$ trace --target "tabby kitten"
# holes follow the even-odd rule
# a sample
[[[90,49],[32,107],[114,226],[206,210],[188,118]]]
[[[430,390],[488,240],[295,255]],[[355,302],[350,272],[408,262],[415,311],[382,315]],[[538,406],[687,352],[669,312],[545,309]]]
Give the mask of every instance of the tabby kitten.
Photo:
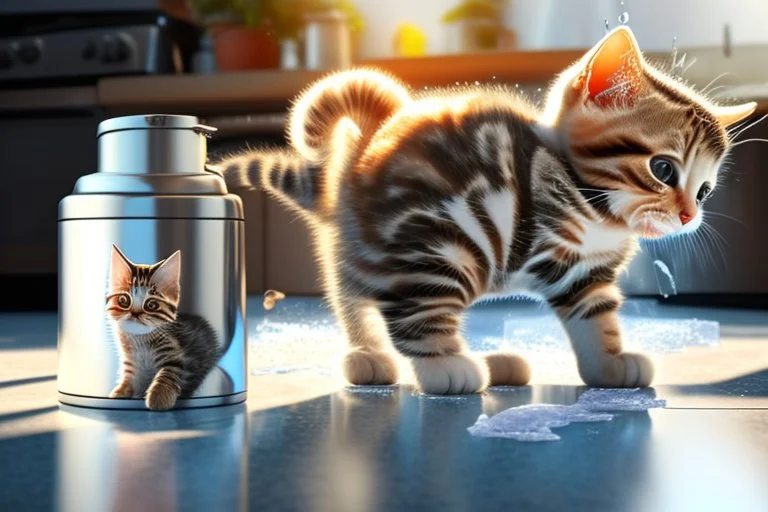
[[[638,237],[653,238],[694,230],[702,220],[701,207],[718,182],[718,169],[730,146],[727,127],[751,115],[756,105],[719,106],[646,63],[629,28],[619,26],[555,81],[541,112],[514,93],[499,87],[450,90],[414,97],[402,83],[373,70],[354,70],[331,75],[308,89],[296,102],[289,120],[290,151],[248,152],[219,163],[231,188],[261,186],[305,218],[313,228],[317,254],[323,266],[326,293],[352,347],[345,360],[345,376],[352,384],[391,384],[397,380],[396,364],[387,349],[389,341],[411,361],[422,392],[434,394],[478,393],[490,385],[523,385],[530,379],[528,363],[515,354],[495,354],[481,359],[469,353],[461,332],[462,313],[482,297],[526,294],[546,300],[555,310],[569,336],[584,383],[597,387],[642,387],[651,384],[654,368],[644,355],[624,352],[617,314],[623,300],[616,279],[636,250]]]
[[[113,244],[106,310],[118,335],[121,357],[120,381],[110,394],[110,398],[144,398],[148,409],[163,410],[173,408],[178,398],[191,396],[219,359],[219,348],[216,333],[202,317],[177,312],[180,295],[180,275],[181,255],[178,250],[168,258],[152,265],[140,265],[132,262]]]

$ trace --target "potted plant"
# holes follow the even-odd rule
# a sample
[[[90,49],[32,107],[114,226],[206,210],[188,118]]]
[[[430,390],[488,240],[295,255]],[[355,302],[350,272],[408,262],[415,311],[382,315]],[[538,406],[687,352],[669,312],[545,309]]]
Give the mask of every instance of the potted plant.
[[[466,0],[442,16],[442,21],[450,26],[449,42],[449,51],[457,52],[470,52],[494,49],[498,48],[498,41],[501,28],[500,18],[501,14],[501,8],[498,1],[490,0]]]
[[[358,10],[350,0],[268,0],[265,15],[271,19],[277,35],[283,43],[298,48],[300,39],[305,39],[304,44],[323,44],[322,36],[326,35],[332,37],[348,37],[347,53],[353,53],[358,39],[364,28],[364,21]],[[330,22],[329,26],[340,20],[343,26],[339,27],[337,22],[336,30],[341,28],[346,36],[336,31],[330,26],[320,30],[321,40],[306,41],[306,29],[314,25]],[[349,60],[350,56],[340,56],[339,61]],[[306,57],[308,51],[317,49],[304,47],[304,53]]]
[[[213,42],[217,66],[220,71],[274,68],[278,67],[280,60],[280,50],[269,15],[269,0],[192,0],[192,4],[200,23],[205,26]]]

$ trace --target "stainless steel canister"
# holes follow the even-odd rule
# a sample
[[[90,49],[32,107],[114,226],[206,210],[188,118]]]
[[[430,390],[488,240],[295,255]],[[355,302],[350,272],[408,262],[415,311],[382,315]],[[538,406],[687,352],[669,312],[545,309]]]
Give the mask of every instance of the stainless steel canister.
[[[145,115],[114,118],[102,122],[98,127],[99,170],[77,180],[73,192],[59,203],[59,258],[58,379],[59,401],[72,405],[111,408],[147,408],[147,389],[158,380],[152,365],[166,364],[190,383],[186,393],[179,391],[174,407],[181,408],[237,403],[246,399],[246,360],[244,223],[240,198],[229,193],[221,176],[206,169],[206,142],[213,129],[199,124],[196,117],[169,115]],[[155,328],[171,334],[173,348],[147,348],[166,335]],[[126,377],[135,379],[134,385],[119,387]],[[155,311],[151,326],[137,324],[148,321],[150,311]],[[127,361],[138,370],[125,370]],[[185,343],[195,349],[179,350]],[[123,277],[125,290],[117,290]],[[182,325],[174,330],[172,322]]]

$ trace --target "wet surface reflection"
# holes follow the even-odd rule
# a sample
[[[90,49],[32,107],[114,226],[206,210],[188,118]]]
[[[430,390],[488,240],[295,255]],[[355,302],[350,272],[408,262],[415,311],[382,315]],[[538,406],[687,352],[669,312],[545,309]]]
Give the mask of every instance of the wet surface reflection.
[[[533,443],[470,436],[467,430],[481,413],[492,415],[511,407],[533,403],[574,404],[586,388],[570,386],[539,386],[495,389],[482,396],[439,398],[414,394],[411,388],[402,386],[363,389],[349,388],[294,404],[254,411],[244,405],[166,413],[94,410],[63,406],[55,414],[57,428],[49,432],[0,438],[0,483],[0,509],[83,511],[244,510],[363,511],[384,510],[676,510],[696,496],[707,496],[721,507],[729,501],[721,494],[739,492],[735,510],[768,510],[767,467],[762,463],[768,455],[768,411],[660,410],[616,413],[610,422],[578,423],[557,429],[560,441]],[[706,500],[696,499],[697,510],[707,510]]]

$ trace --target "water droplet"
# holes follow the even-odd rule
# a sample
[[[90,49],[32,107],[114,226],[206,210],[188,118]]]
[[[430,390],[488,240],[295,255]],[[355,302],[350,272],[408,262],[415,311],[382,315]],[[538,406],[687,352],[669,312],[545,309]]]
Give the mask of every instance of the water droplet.
[[[673,37],[672,51],[675,52],[677,51],[677,36]]]
[[[620,14],[618,20],[620,24],[625,25],[628,23],[629,19],[629,13],[625,11]]]
[[[672,294],[677,295],[676,283],[673,277],[669,268],[663,261],[659,260],[654,260],[653,264],[655,268],[659,270],[661,274],[665,276],[668,280],[671,290]],[[667,298],[669,294],[663,291],[663,295]],[[657,281],[659,284],[660,289],[661,287],[661,282],[657,277]]]
[[[537,92],[541,92],[543,90],[541,88],[537,88]]]
[[[605,19],[604,20],[604,31],[607,35],[608,32],[610,32],[610,26],[607,18]]]
[[[428,86],[424,86],[424,90],[427,90],[428,88]]]
[[[480,82],[479,81],[475,81],[474,84],[474,85],[478,86],[476,85],[480,85]]]
[[[495,74],[493,77],[492,75],[492,79],[495,80],[496,78]]]
[[[457,81],[455,83],[455,85],[459,86],[457,85],[461,84]]]
[[[519,84],[517,82],[515,85],[515,88],[519,88]]]

